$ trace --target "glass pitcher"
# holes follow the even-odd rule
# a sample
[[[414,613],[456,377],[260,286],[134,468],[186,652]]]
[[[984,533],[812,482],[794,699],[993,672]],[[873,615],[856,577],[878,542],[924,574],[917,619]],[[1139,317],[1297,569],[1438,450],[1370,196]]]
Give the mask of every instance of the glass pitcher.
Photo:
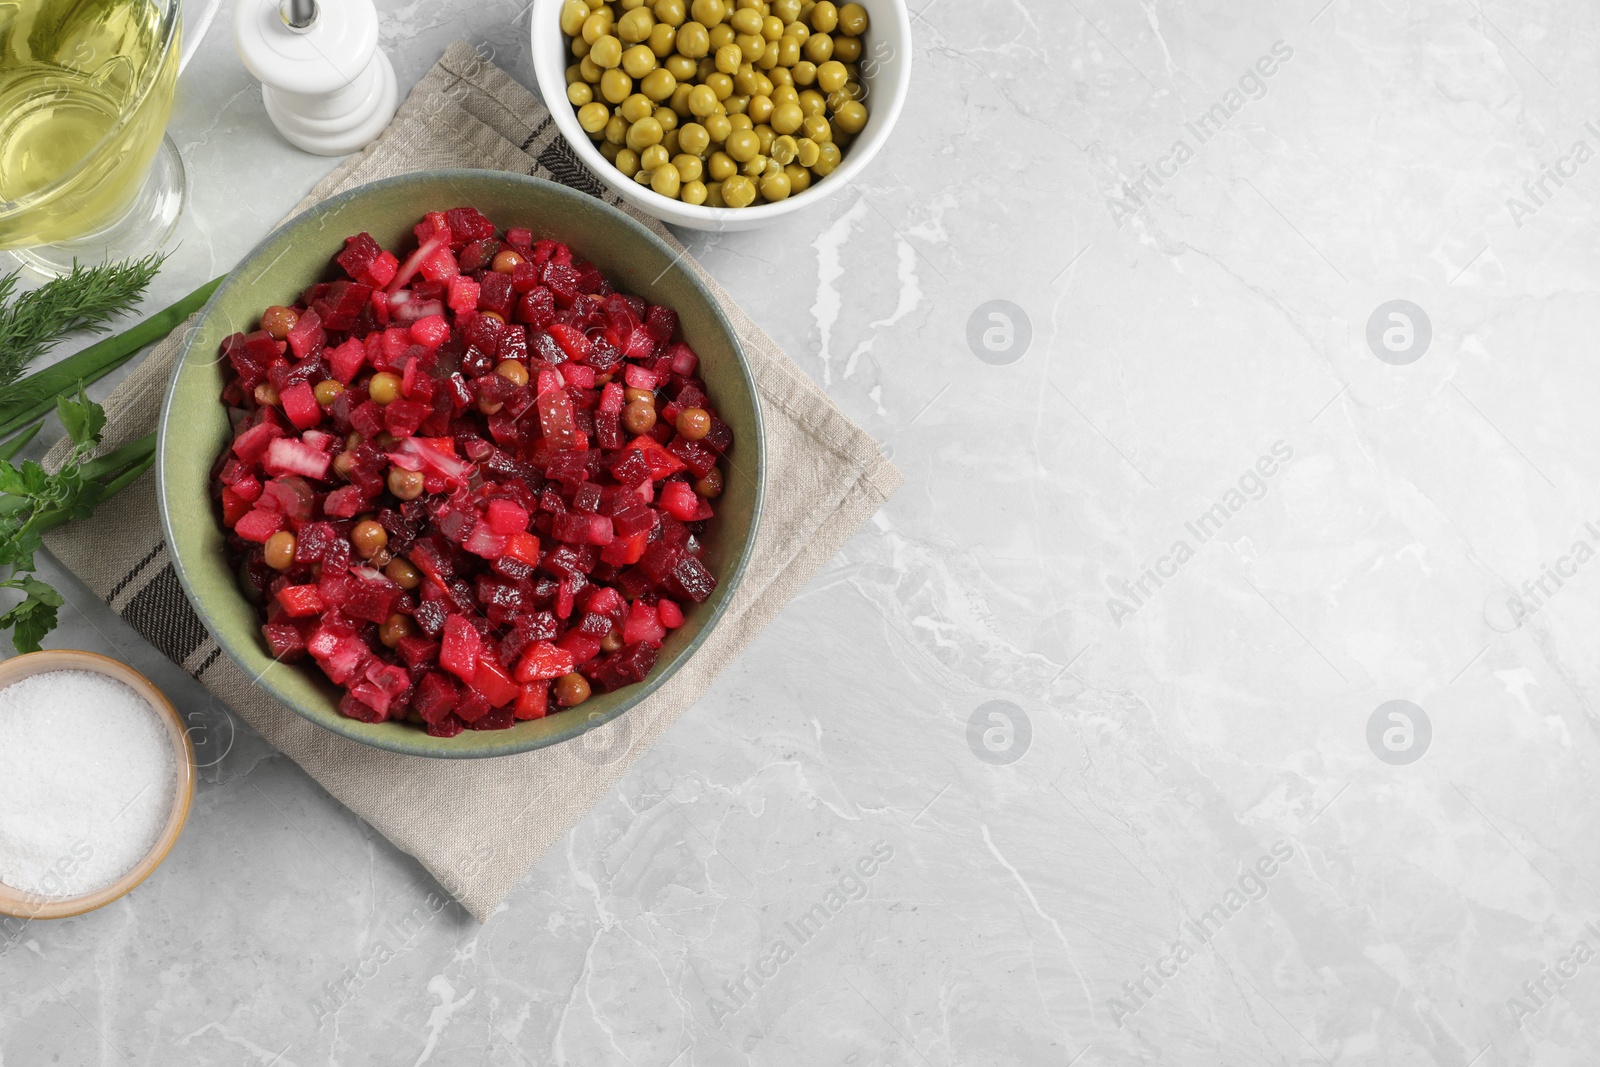
[[[88,263],[141,254],[159,246],[170,235],[180,215],[185,191],[184,167],[175,146],[165,135],[179,69],[182,22],[179,0],[0,0],[0,246],[43,274],[65,273],[75,259]]]

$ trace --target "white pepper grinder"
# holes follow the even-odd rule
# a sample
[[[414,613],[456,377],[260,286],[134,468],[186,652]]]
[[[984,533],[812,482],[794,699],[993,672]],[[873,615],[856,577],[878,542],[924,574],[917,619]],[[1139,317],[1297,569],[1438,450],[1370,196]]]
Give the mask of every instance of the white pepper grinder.
[[[246,68],[262,83],[266,111],[281,134],[294,145],[311,153],[333,156],[355,152],[374,139],[388,124],[399,104],[394,70],[378,43],[378,20],[373,0],[235,0],[234,25],[235,45]]]

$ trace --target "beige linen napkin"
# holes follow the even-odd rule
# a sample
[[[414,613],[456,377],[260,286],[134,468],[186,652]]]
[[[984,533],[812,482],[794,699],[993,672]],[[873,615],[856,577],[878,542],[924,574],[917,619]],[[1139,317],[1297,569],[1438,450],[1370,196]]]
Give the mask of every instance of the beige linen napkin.
[[[186,602],[162,539],[151,473],[87,519],[49,537],[48,548],[148,640],[197,678],[338,799],[424,865],[480,922],[486,919],[535,862],[605,795],[633,761],[706,690],[714,678],[900,485],[900,473],[691,258],[685,257],[719,299],[746,348],[763,406],[769,474],[765,511],[747,574],[724,616],[693,659],[645,703],[573,742],[517,756],[478,760],[430,760],[366,748],[312,725],[259,689],[217,646]],[[372,180],[428,168],[474,166],[540,175],[601,196],[604,189],[571,152],[538,99],[465,43],[457,42],[418,84],[381,138],[327,176],[295,210]],[[107,449],[152,431],[183,332],[181,328],[157,346],[108,399]],[[660,223],[630,211],[676,249],[682,247]]]

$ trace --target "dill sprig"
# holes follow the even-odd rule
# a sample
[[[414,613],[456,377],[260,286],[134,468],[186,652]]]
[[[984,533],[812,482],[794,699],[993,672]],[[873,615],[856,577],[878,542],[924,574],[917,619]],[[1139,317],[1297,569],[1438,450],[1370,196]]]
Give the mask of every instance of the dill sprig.
[[[75,330],[104,331],[113,317],[135,306],[165,261],[165,255],[153,254],[142,259],[87,266],[75,262],[72,271],[12,300],[20,274],[15,272],[0,279],[0,387],[10,386],[20,377],[28,364]]]

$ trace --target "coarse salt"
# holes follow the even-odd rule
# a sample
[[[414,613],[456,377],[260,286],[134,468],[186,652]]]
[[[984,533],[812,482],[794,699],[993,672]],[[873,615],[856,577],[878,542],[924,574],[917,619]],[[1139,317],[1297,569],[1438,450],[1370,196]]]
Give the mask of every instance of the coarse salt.
[[[170,814],[177,768],[171,743],[157,711],[129,685],[96,673],[76,669],[43,672],[0,688],[0,882],[19,891],[49,898],[76,897],[108,886],[135,867],[154,846]]]

